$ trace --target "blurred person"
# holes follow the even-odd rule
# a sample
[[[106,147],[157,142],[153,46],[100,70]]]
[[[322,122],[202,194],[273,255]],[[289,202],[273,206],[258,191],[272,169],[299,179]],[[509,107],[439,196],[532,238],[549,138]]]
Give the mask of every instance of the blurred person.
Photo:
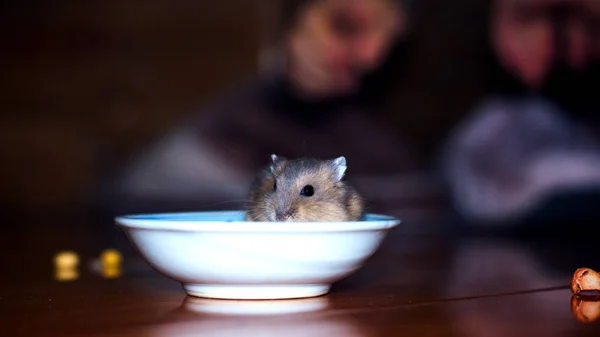
[[[305,99],[314,100],[325,97],[340,96],[359,92],[363,76],[379,68],[398,38],[406,32],[408,19],[403,2],[391,0],[329,0],[296,2],[304,6],[294,9],[296,26],[291,26],[284,41],[287,59],[286,66],[287,75],[292,85],[291,88],[296,95]]]
[[[122,212],[166,209],[169,200],[175,209],[232,208],[243,206],[249,183],[256,171],[266,164],[271,152],[288,157],[313,156],[322,157],[347,156],[349,167],[348,176],[371,204],[393,207],[405,197],[423,193],[428,183],[435,182],[426,172],[431,171],[436,156],[448,133],[463,120],[471,108],[492,94],[508,95],[535,92],[557,102],[568,116],[580,115],[592,119],[589,95],[582,91],[590,77],[589,72],[572,70],[589,69],[595,55],[592,28],[578,23],[593,21],[588,13],[597,13],[590,9],[574,11],[569,20],[550,15],[559,1],[497,0],[491,8],[490,53],[499,70],[491,75],[492,84],[470,97],[471,88],[486,86],[476,80],[464,89],[447,86],[432,89],[413,85],[422,79],[406,73],[410,60],[420,57],[411,53],[417,40],[413,31],[414,26],[427,30],[419,20],[419,11],[445,2],[412,2],[385,0],[307,0],[287,2],[281,63],[266,77],[253,78],[215,100],[197,116],[193,116],[148,149],[120,174],[115,186]],[[554,41],[568,42],[571,47],[558,63],[552,61],[563,46],[552,45]],[[455,198],[458,178],[469,171],[458,171],[458,175],[445,175]],[[590,3],[576,1],[569,8],[592,8]],[[544,43],[533,55],[527,47]],[[433,60],[439,60],[446,55],[426,55]],[[421,93],[421,98],[407,98],[412,93]],[[573,32],[566,37],[554,33],[566,31]],[[555,90],[565,83],[570,90]],[[478,189],[478,181],[471,181],[472,188]],[[439,90],[451,92],[438,97]],[[566,22],[557,28],[552,24]]]
[[[381,194],[382,182],[389,183],[388,175],[392,177],[399,192],[406,190],[406,180],[395,176],[419,171],[407,142],[383,121],[372,117],[366,97],[358,88],[358,76],[378,67],[395,43],[405,37],[404,12],[408,10],[403,0],[326,0],[321,1],[286,1],[284,11],[291,16],[284,19],[282,50],[289,67],[266,70],[236,86],[203,107],[201,112],[191,116],[146,149],[114,177],[107,199],[114,213],[187,209],[239,208],[244,205],[250,182],[258,171],[267,164],[272,153],[291,158],[309,156],[324,158],[346,156],[349,165],[347,177],[355,183],[372,205],[383,199]],[[313,70],[294,68],[300,62]],[[297,75],[304,75],[303,79],[298,82]],[[299,54],[307,50],[311,55]]]
[[[574,222],[583,225],[599,219],[600,193],[600,153],[599,132],[598,75],[600,3],[595,1],[531,0],[500,0],[496,4],[492,22],[492,46],[504,71],[518,75],[511,84],[478,104],[453,132],[447,144],[443,168],[452,191],[454,203],[464,217],[474,223],[484,223],[488,226],[504,228],[508,225],[528,228],[547,227],[551,224]]]
[[[525,226],[531,228],[544,224],[576,223],[583,229],[582,221],[591,216],[600,220],[600,143],[597,135],[580,121],[570,118],[569,114],[555,103],[542,98],[534,97],[496,97],[487,99],[481,104],[457,127],[447,143],[443,161],[443,169],[452,191],[454,204],[461,215],[473,223],[484,223],[489,227]],[[562,202],[557,203],[554,197],[560,197]]]

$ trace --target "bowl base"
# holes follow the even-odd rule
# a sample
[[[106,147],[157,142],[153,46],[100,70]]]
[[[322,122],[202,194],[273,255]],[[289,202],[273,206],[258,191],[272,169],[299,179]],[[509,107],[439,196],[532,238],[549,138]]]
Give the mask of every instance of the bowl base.
[[[329,285],[260,285],[218,285],[196,284],[184,284],[183,286],[187,294],[191,296],[197,297],[219,299],[244,299],[249,300],[282,299],[307,298],[320,296],[326,294],[330,289]]]

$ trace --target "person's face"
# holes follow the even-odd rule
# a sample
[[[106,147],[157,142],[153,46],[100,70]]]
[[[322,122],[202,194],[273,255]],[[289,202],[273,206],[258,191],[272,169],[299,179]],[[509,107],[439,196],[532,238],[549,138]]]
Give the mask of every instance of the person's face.
[[[398,28],[401,12],[394,8],[389,1],[381,0],[334,0],[330,2],[329,8],[324,8],[330,17],[330,24],[331,34],[335,36],[336,48],[331,51],[336,53],[335,58],[347,68],[363,71],[372,69],[378,65]]]
[[[290,43],[293,56],[297,65],[295,77],[302,81],[306,87],[315,86],[315,91],[330,92],[341,92],[351,90],[356,87],[360,78],[364,73],[377,67],[384,57],[393,40],[401,30],[404,22],[402,10],[391,0],[318,0],[301,13],[298,26],[292,31]]]
[[[600,1],[594,0],[497,0],[493,15],[492,38],[495,50],[503,66],[518,77],[529,87],[538,88],[543,86],[555,64],[562,64],[574,71],[583,70],[600,57],[600,39],[598,35],[600,16]]]

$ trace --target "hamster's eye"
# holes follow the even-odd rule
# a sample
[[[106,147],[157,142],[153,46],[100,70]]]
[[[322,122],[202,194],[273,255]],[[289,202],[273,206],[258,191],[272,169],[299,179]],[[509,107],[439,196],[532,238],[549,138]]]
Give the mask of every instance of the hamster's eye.
[[[304,196],[309,197],[313,195],[314,195],[314,190],[313,186],[309,185],[307,185],[303,187],[300,193],[300,194]]]
[[[277,183],[275,179],[273,186],[273,191],[276,191],[277,189]]]

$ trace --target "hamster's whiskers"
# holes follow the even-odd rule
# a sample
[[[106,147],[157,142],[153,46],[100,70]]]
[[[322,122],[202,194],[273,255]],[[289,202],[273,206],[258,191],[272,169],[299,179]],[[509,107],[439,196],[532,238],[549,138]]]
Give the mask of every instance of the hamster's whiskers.
[[[219,202],[206,205],[206,206],[210,207],[220,205],[231,203],[243,203],[247,204],[252,201],[246,199],[231,199],[227,200]],[[252,202],[256,204],[258,203],[256,202]]]

